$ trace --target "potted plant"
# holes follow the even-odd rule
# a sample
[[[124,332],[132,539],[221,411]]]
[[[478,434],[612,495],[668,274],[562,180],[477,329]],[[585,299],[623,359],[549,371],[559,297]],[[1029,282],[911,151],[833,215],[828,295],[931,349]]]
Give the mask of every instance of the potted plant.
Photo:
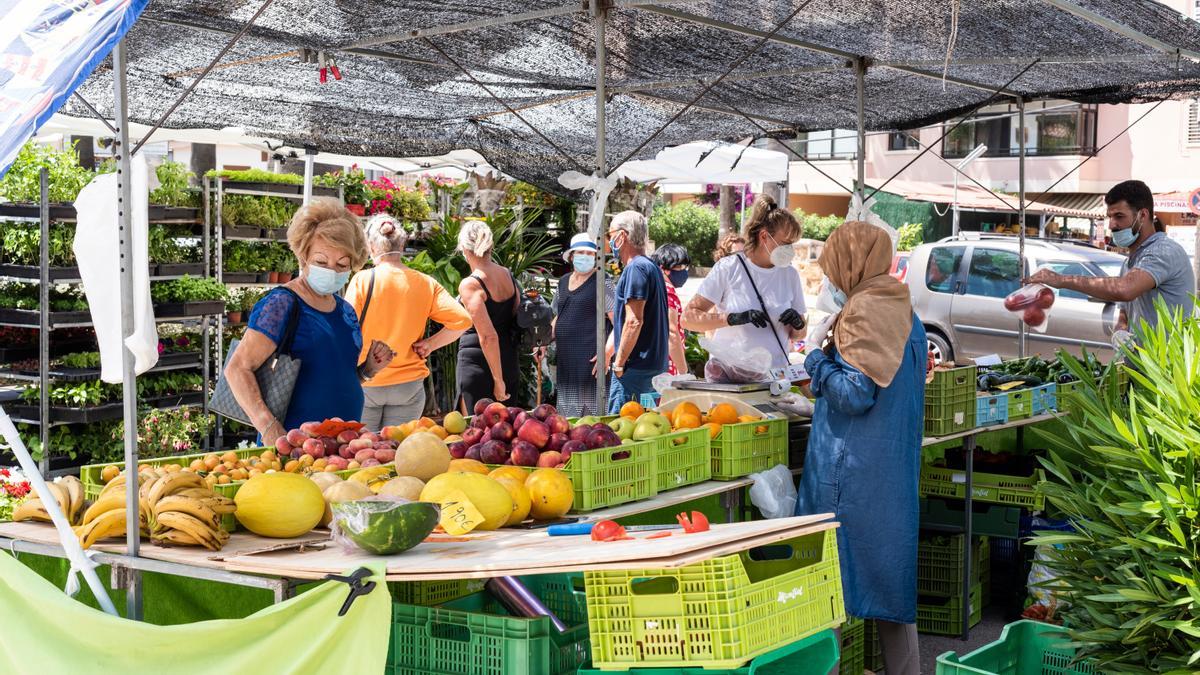
[[[228,296],[225,302],[226,306],[226,317],[228,322],[232,324],[240,323],[242,319],[242,299],[248,289],[234,289],[229,291]]]
[[[316,184],[328,187],[341,187],[345,206],[353,214],[360,217],[366,215],[366,207],[371,203],[368,188],[365,182],[365,172],[355,164],[347,170],[330,173],[319,177],[314,180]]]

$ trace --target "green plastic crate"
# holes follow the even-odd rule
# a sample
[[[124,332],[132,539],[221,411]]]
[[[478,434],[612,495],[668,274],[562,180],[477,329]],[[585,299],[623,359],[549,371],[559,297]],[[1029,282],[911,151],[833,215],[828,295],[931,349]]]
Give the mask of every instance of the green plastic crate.
[[[940,598],[928,596],[918,596],[917,623],[918,631],[922,633],[942,635],[958,635],[962,632],[961,617],[961,594],[946,598]],[[978,582],[972,586],[970,594],[970,609],[969,626],[975,626],[981,620],[982,610],[982,585]]]
[[[972,529],[974,534],[983,536],[1007,538],[1019,537],[1021,512],[1021,508],[975,502],[972,505]],[[961,529],[965,522],[963,502],[935,498],[920,500],[920,527],[932,529]]]
[[[848,675],[861,675],[865,668],[865,622],[861,619],[850,617],[841,628],[840,655],[840,661],[839,672]]]
[[[709,448],[710,436],[707,428],[700,428],[689,430],[682,430],[653,439],[656,446],[657,479],[656,490],[662,492],[710,480],[712,473]]]
[[[768,469],[778,464],[788,464],[788,422],[786,418],[767,418],[759,421],[723,425],[719,435],[710,441],[711,459],[711,477],[720,480],[731,480]]]
[[[1044,480],[1044,472],[1038,468],[1030,477],[1020,477],[974,472],[972,476],[972,498],[977,501],[1024,507],[1031,510],[1040,510],[1044,508],[1045,499],[1038,489],[1038,484]],[[924,497],[936,496],[963,499],[965,495],[965,472],[960,470],[940,468],[922,464],[919,485],[919,494]]]
[[[87,465],[80,467],[80,479],[84,486],[85,498],[93,500],[98,497],[105,484],[101,478],[103,469],[114,465],[124,470],[124,462],[107,462],[109,463]],[[170,464],[179,464],[186,469],[193,460],[203,458],[210,454],[223,455],[226,451],[211,453],[197,453],[139,460],[138,465],[159,466]],[[235,450],[235,454],[242,459],[262,454],[267,448],[260,447]]]
[[[831,528],[776,544],[676,568],[627,571],[590,571],[585,573],[593,668],[612,670],[682,667],[732,669],[796,640],[845,622],[835,530]]]
[[[393,626],[387,662],[391,673],[398,675],[426,675],[433,673],[464,675],[563,675],[576,672],[586,661],[589,653],[587,615],[584,593],[579,588],[579,575],[562,574],[521,577],[521,582],[570,628],[560,634],[547,617],[526,618],[514,617],[487,592],[475,593],[432,608],[399,602],[393,603]]]
[[[881,645],[879,638],[877,624],[875,621],[865,621],[865,636],[867,648],[865,654],[865,668],[876,673],[882,672],[885,668]]]
[[[410,605],[433,606],[452,601],[484,590],[484,579],[455,579],[448,580],[409,582],[388,582],[388,586],[394,601]]]
[[[1070,641],[1060,627],[1034,621],[1022,620],[1005,626],[999,639],[961,657],[950,651],[937,658],[936,675],[1092,675],[1097,671],[1089,662],[1073,663],[1076,650],[1066,645]]]
[[[962,575],[965,535],[939,535],[921,536],[918,545],[917,570],[917,591],[919,595],[946,597],[960,594],[962,589]],[[990,573],[990,548],[988,537],[976,537],[974,543],[971,567],[973,583],[981,583],[985,585]]]
[[[632,675],[826,675],[838,661],[838,648],[835,633],[831,630],[826,630],[754,658],[746,666],[729,669],[708,669],[696,667],[672,668],[631,668],[626,672]],[[599,675],[608,671],[584,668],[579,670],[579,675]]]
[[[934,370],[933,379],[926,383],[924,407],[925,433],[926,437],[942,437],[975,428],[977,373],[976,365],[945,370]]]
[[[1027,419],[1031,417],[1043,414],[1055,408],[1057,393],[1057,384],[1051,383],[1037,387],[1018,389],[1007,392],[1008,410],[1008,418],[1010,422]]]
[[[657,495],[657,438],[618,446],[573,453],[561,471],[565,472],[572,483],[574,495],[571,513],[586,512],[649,498]],[[629,453],[629,457],[617,458],[618,453]],[[487,464],[488,469],[498,468],[502,465]],[[531,471],[537,467],[521,467]]]

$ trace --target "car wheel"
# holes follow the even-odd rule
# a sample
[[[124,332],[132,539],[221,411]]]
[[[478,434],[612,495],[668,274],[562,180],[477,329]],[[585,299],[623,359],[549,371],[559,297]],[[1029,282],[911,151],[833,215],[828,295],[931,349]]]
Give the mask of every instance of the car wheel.
[[[927,346],[929,351],[933,356],[935,364],[939,364],[944,362],[953,360],[953,352],[948,342],[942,335],[927,329]]]

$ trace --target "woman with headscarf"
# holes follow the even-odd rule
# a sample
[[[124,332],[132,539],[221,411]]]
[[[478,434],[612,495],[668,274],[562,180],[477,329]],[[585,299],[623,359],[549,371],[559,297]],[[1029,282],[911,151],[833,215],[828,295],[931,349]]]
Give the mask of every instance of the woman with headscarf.
[[[837,531],[846,611],[850,616],[877,621],[888,675],[916,675],[919,671],[916,622],[916,575],[920,449],[923,436],[924,392],[927,358],[925,333],[920,321],[915,320],[907,286],[888,275],[893,253],[892,239],[882,228],[863,222],[845,222],[829,238],[818,261],[828,278],[831,295],[841,310],[814,325],[806,342],[806,367],[816,401],[796,511],[797,515],[834,513],[840,525]],[[823,345],[831,329],[833,339]]]

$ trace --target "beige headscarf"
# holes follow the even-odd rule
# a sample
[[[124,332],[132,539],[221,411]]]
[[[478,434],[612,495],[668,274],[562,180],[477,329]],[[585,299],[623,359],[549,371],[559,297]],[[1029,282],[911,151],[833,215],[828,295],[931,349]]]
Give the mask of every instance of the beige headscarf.
[[[833,342],[844,359],[882,388],[890,385],[903,360],[905,346],[911,333],[913,317],[908,287],[889,275],[893,252],[890,236],[879,227],[863,222],[853,221],[842,224],[829,236],[819,260],[819,265],[831,282],[849,297],[833,327]]]

